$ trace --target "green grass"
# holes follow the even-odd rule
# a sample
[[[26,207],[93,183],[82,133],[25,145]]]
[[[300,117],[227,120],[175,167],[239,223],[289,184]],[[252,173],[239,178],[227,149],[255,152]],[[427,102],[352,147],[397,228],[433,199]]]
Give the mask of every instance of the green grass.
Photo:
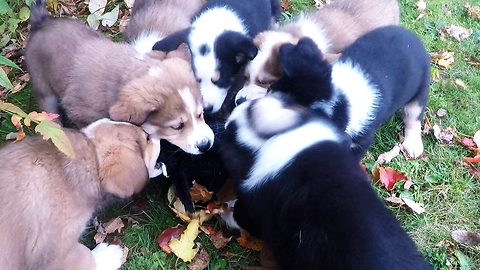
[[[456,243],[450,235],[451,231],[461,229],[480,232],[480,180],[470,176],[465,168],[455,162],[473,154],[457,143],[441,146],[432,133],[423,137],[426,156],[418,160],[407,160],[401,156],[397,157],[388,165],[403,172],[413,180],[414,184],[409,190],[415,201],[425,204],[426,213],[418,215],[401,207],[388,205],[431,264],[437,269],[480,269],[480,247],[470,247]],[[419,13],[415,7],[416,0],[401,0],[402,12],[401,24],[417,33],[430,53],[443,49],[455,52],[455,61],[449,70],[439,70],[439,78],[431,83],[430,98],[426,115],[431,123],[454,128],[460,137],[473,135],[480,127],[480,67],[469,64],[464,59],[471,56],[480,57],[480,20],[475,20],[467,16],[463,6],[467,0],[450,0],[446,1],[434,0],[427,1],[427,9],[423,18],[417,20]],[[143,215],[136,217],[138,224],[127,226],[127,229],[118,235],[126,246],[130,248],[130,254],[127,262],[121,269],[186,269],[186,264],[177,259],[174,255],[162,253],[156,243],[156,238],[165,228],[184,223],[171,212],[166,203],[167,183],[153,182],[144,191],[148,204]],[[242,269],[245,265],[259,265],[259,253],[240,247],[234,239],[224,248],[218,251],[212,246],[205,234],[200,234],[199,240],[212,257],[208,269]],[[375,142],[363,160],[370,169],[379,154],[389,150],[399,140],[402,127],[400,118],[397,114],[377,132]],[[437,31],[448,23],[474,29],[474,33],[469,38],[459,41],[447,36],[442,40]],[[32,100],[29,88],[17,94],[8,97],[8,101],[17,104],[27,111],[36,109]],[[129,207],[121,203],[116,206],[105,209],[99,215],[103,222],[110,218],[128,213]],[[313,6],[313,1],[305,0],[291,0],[291,8],[284,14],[284,18],[297,15],[299,11]],[[3,143],[4,134],[15,130],[3,113],[0,119],[0,143]],[[386,197],[404,192],[402,187],[397,186],[390,192],[374,184],[380,197]],[[459,251],[469,259],[469,268],[460,264]],[[454,85],[454,79],[460,79],[468,86],[465,90]],[[438,109],[446,109],[447,115],[441,118],[435,115]],[[452,242],[451,247],[435,246],[442,241]],[[94,234],[89,233],[84,238],[89,245]],[[221,228],[217,222],[211,220],[210,225],[217,229]],[[445,3],[451,14],[446,14],[441,8]],[[15,8],[21,7],[23,1],[16,1]],[[471,5],[480,5],[479,1],[471,1]]]

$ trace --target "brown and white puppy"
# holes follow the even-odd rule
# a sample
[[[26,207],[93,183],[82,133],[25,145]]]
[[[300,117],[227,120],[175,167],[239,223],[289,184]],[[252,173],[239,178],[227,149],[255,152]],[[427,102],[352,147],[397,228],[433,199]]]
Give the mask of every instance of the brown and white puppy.
[[[43,140],[42,136],[28,137],[21,141],[5,145],[0,151],[0,201],[2,208],[0,215],[0,269],[18,270],[31,269],[71,270],[120,269],[123,252],[121,246],[102,243],[92,251],[77,241],[93,212],[114,197],[126,198],[139,191],[144,187],[149,177],[155,177],[162,172],[156,168],[156,159],[160,151],[159,140],[151,139],[141,128],[131,124],[102,119],[88,126],[80,131],[65,129],[66,134],[74,148],[76,156],[73,160],[62,153],[48,141]]]
[[[202,0],[136,0],[132,8],[130,20],[123,33],[126,42],[130,43],[138,52],[147,53],[151,51],[154,44],[158,41],[180,30],[190,27],[192,18],[200,9],[202,5]],[[187,45],[183,44],[179,48],[168,53],[167,58],[174,57],[180,57],[190,62],[190,53]]]
[[[259,50],[257,55],[245,68],[245,86],[236,94],[236,104],[240,103],[245,100],[251,100],[265,95],[269,86],[280,78],[284,74],[278,56],[281,45],[287,43],[296,44],[300,38],[307,36],[313,39],[329,62],[334,62],[340,55],[341,51],[365,33],[382,26],[398,25],[400,16],[400,9],[397,0],[381,0],[377,1],[363,0],[354,1],[348,0],[338,0],[317,10],[307,12],[284,24],[277,30],[265,31],[257,35],[254,41]]]
[[[179,58],[174,58],[161,61],[154,55],[160,52],[146,54],[138,53],[130,44],[113,42],[78,20],[67,18],[53,18],[49,16],[44,4],[44,0],[38,0],[32,5],[30,18],[31,30],[30,38],[26,48],[26,59],[34,93],[40,109],[49,112],[56,113],[59,102],[70,120],[80,128],[102,118],[110,118],[116,121],[125,121],[141,126],[154,138],[166,139],[191,154],[200,154],[209,149],[213,143],[213,133],[204,120],[201,94],[189,62]]]

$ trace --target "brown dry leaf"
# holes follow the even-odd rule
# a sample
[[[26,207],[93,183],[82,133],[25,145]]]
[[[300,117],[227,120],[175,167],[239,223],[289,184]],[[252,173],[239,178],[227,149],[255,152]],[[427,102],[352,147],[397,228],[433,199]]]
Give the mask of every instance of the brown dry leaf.
[[[447,127],[447,128],[441,130],[439,126],[436,123],[433,127],[434,135],[440,142],[442,144],[447,144],[452,143],[456,135],[456,133],[451,127]]]
[[[469,37],[473,32],[473,30],[472,29],[468,29],[464,27],[460,26],[452,25],[454,24],[448,24],[450,25],[446,25],[444,29],[446,33],[458,41],[462,41],[461,40]]]
[[[456,230],[451,232],[451,235],[454,240],[458,243],[463,244],[470,246],[477,246],[480,242],[480,235],[479,233],[463,230]]]
[[[185,228],[171,227],[173,228],[168,228],[163,231],[162,232],[157,238],[157,243],[161,249],[163,251],[168,254],[172,253],[172,251],[169,245],[167,244],[173,239],[180,239],[180,235],[184,232]]]
[[[464,157],[464,159],[466,162],[473,163],[480,163],[480,155],[476,155],[475,157]]]
[[[405,205],[405,203],[401,198],[393,196],[385,198],[386,201],[394,204],[401,205],[399,206]]]
[[[434,53],[430,53],[430,57],[431,61],[437,65],[440,69],[448,69],[454,62],[454,55],[455,53],[451,51],[446,51],[442,49],[442,50],[439,51]]]
[[[210,260],[210,256],[208,252],[205,249],[201,248],[200,249],[200,250],[195,256],[189,264],[187,265],[188,269],[193,270],[202,270],[208,267]]]
[[[241,230],[241,235],[237,240],[240,245],[246,248],[248,248],[256,251],[260,251],[262,248],[262,241],[259,239],[250,235],[247,231],[243,230]]]
[[[122,251],[123,249],[122,265],[127,261],[127,259],[129,252],[129,248],[127,246],[123,246],[123,247]]]
[[[407,206],[413,211],[418,214],[422,214],[422,213],[426,212],[422,205],[407,198],[402,198],[402,199]]]
[[[124,224],[121,218],[119,217],[117,217],[104,224],[104,232],[107,234],[112,233],[116,231],[118,231],[119,234],[124,226]]]
[[[466,58],[465,57],[465,61],[471,64],[472,65],[476,66],[480,66],[480,59],[479,59],[474,56],[470,56]]]
[[[225,237],[222,230],[220,230],[210,235],[210,239],[214,246],[218,249],[225,247],[231,240],[232,238],[232,236],[228,237]]]
[[[471,5],[467,2],[464,6],[467,12],[467,13],[471,18],[478,19],[480,20],[480,7],[478,6],[473,6]]]
[[[213,192],[208,190],[205,186],[199,184],[194,181],[193,180],[193,185],[190,189],[190,196],[191,194],[192,201],[200,201],[206,203],[204,202],[210,201],[213,195]]]

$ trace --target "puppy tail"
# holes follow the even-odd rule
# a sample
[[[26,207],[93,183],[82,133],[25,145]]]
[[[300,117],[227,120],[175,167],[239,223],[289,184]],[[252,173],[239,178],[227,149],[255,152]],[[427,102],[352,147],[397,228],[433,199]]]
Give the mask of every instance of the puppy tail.
[[[40,27],[43,22],[47,20],[50,16],[46,8],[46,5],[45,0],[35,0],[31,5],[29,22],[30,22],[31,27],[30,31],[35,31]]]

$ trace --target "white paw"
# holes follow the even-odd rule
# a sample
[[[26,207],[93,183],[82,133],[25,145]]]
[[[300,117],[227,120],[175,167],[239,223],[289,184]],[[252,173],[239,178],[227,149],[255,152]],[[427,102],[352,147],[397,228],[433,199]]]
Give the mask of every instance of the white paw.
[[[231,229],[233,229],[240,230],[241,228],[235,220],[233,216],[233,208],[236,201],[236,198],[235,200],[231,200],[227,202],[228,207],[232,209],[232,210],[228,212],[224,212],[219,214],[221,218],[225,221],[226,225]]]
[[[404,142],[403,140],[402,146],[403,150],[407,153],[410,158],[417,158],[421,156],[424,150],[423,144],[422,141],[421,136],[419,133],[418,135],[405,137]]]
[[[121,246],[117,245],[109,245],[106,243],[101,243],[95,247],[92,251],[94,257],[96,262],[96,270],[116,270],[120,268],[122,264],[123,250]]]

